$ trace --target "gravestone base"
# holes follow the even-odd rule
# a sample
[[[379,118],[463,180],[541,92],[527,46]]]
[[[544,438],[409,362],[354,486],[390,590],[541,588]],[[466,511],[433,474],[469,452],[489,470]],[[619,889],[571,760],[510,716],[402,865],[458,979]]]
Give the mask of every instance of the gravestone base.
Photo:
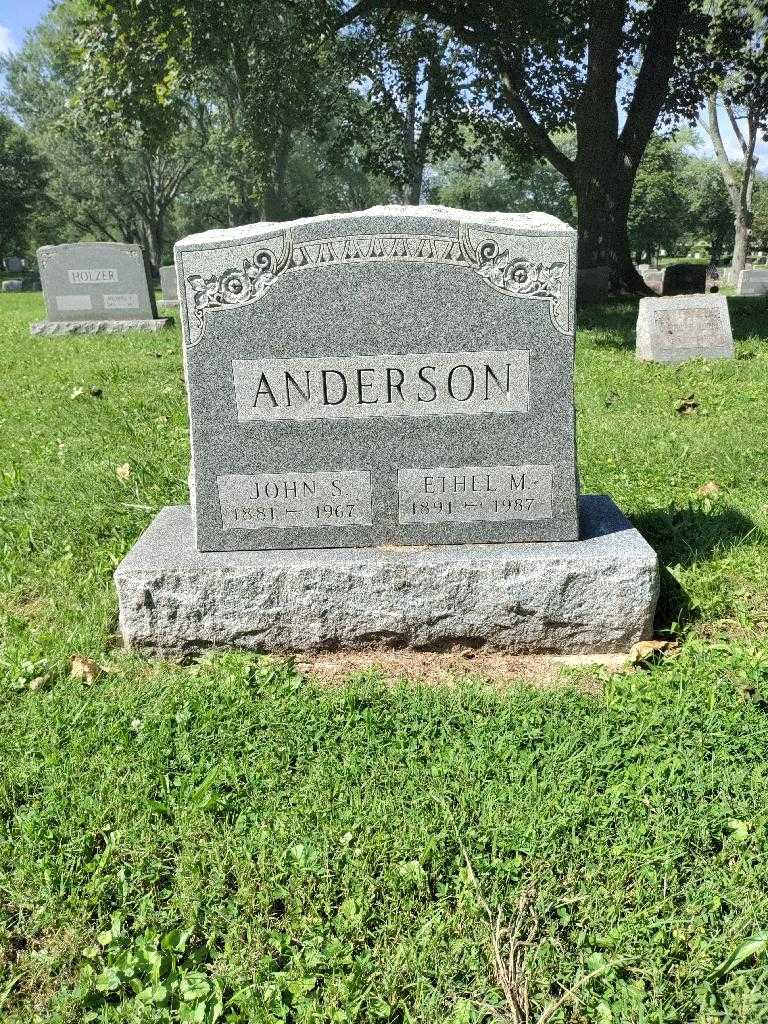
[[[179,299],[157,299],[156,302],[158,309],[167,309],[178,308],[179,304]]]
[[[168,507],[161,511],[114,573],[120,608],[120,629],[125,646],[159,656],[175,656],[213,647],[235,647],[273,653],[390,648],[446,650],[460,645],[514,653],[591,654],[625,653],[640,640],[651,636],[659,583],[658,556],[607,496],[586,496],[580,502],[581,540],[572,542],[282,550],[201,553],[196,550],[189,507]]]
[[[112,333],[123,333],[131,331],[158,332],[173,325],[173,317],[163,317],[158,319],[113,320],[53,321],[42,321],[30,323],[30,335],[75,335]]]

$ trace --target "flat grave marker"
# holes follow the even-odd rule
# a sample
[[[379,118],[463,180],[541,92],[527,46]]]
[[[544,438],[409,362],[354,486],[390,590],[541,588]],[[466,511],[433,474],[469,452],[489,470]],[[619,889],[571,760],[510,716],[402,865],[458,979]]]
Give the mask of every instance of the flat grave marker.
[[[697,358],[717,359],[734,357],[734,347],[726,296],[718,295],[645,298],[640,300],[637,324],[636,355],[639,360],[673,363],[678,363]]]

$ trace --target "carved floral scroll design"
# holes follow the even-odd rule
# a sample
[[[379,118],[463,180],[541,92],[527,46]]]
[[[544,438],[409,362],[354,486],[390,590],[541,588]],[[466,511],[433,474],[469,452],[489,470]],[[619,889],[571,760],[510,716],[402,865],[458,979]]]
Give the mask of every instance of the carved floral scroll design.
[[[543,262],[501,247],[494,238],[473,244],[468,226],[461,225],[456,237],[421,234],[377,234],[348,236],[296,243],[290,229],[282,232],[279,252],[267,245],[257,249],[252,257],[244,259],[241,268],[231,268],[208,277],[193,273],[187,277],[188,291],[197,331],[190,343],[195,344],[204,336],[207,316],[214,311],[255,303],[285,274],[343,263],[399,262],[427,262],[466,266],[481,277],[494,290],[506,295],[548,303],[553,324],[560,333],[569,333],[572,328],[567,264],[561,261]]]

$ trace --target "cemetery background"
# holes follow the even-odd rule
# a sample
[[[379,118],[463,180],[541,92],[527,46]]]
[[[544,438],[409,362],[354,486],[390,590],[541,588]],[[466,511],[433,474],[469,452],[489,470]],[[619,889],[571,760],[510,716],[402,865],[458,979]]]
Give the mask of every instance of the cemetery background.
[[[392,679],[351,659],[328,659],[332,685],[317,683],[304,663],[219,653],[182,665],[146,661],[117,649],[112,571],[161,506],[186,501],[189,454],[178,327],[159,337],[121,335],[118,346],[75,337],[63,344],[29,338],[28,324],[43,317],[42,295],[1,295],[0,494],[0,1011],[8,1021],[408,1021],[472,1024],[515,1017],[495,953],[507,954],[509,936],[495,931],[496,917],[534,932],[524,971],[534,1019],[577,983],[553,1021],[753,1021],[765,1016],[766,833],[768,513],[765,488],[768,406],[766,299],[730,301],[737,359],[671,366],[638,364],[633,353],[637,304],[627,302],[580,309],[576,389],[582,490],[611,495],[658,551],[664,570],[656,633],[670,645],[621,670],[582,668],[555,680],[521,664],[534,686],[500,683],[473,650],[413,662],[413,679]],[[172,239],[217,224],[362,207],[396,195],[473,208],[546,210],[574,222],[577,202],[562,174],[462,118],[452,75],[466,73],[462,55],[428,26],[412,35],[435,52],[439,132],[422,110],[410,132],[387,107],[387,76],[394,74],[403,99],[418,89],[405,39],[362,30],[353,55],[372,72],[367,104],[337,88],[350,66],[276,29],[281,51],[300,58],[264,66],[244,98],[260,114],[247,148],[238,148],[248,110],[221,119],[215,64],[228,37],[254,23],[274,50],[275,22],[237,20],[248,5],[233,3],[225,20],[200,7],[201,104],[190,120],[151,104],[141,89],[127,116],[156,118],[147,137],[99,120],[101,90],[116,85],[140,46],[158,51],[158,27],[140,22],[114,40],[118,49],[86,65],[72,45],[73,4],[62,3],[5,68],[5,100],[16,124],[0,118],[0,164],[29,171],[1,216],[3,253],[32,259],[37,245],[110,235],[143,243],[156,267],[169,260]],[[696,156],[690,133],[652,137],[635,184],[628,225],[634,255],[660,261],[725,262],[734,215],[716,163]],[[765,180],[756,177],[752,241],[755,258],[768,247]],[[78,112],[66,104],[86,70],[94,105]],[[553,135],[568,160],[577,150],[573,133]]]

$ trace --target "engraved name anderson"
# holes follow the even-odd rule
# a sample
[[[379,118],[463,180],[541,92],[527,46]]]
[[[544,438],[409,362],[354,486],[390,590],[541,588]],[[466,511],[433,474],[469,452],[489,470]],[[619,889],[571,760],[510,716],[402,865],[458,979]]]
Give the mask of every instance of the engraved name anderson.
[[[527,411],[529,402],[529,353],[523,350],[360,356],[331,359],[273,359],[233,361],[233,373],[239,419],[359,418],[365,416],[472,415],[494,412]]]

